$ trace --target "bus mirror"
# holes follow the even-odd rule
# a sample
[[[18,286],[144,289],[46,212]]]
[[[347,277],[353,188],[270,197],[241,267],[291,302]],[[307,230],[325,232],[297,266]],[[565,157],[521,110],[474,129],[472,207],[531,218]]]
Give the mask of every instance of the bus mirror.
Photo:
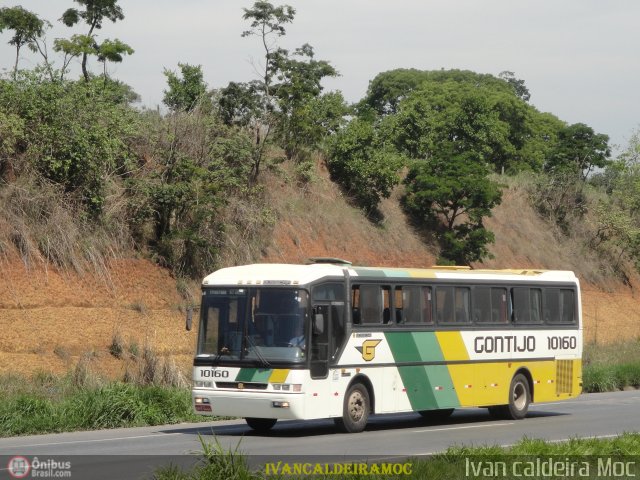
[[[314,317],[313,326],[313,334],[315,335],[319,335],[323,333],[324,331],[324,315],[320,313],[316,313]]]
[[[194,307],[191,306],[187,307],[186,316],[186,328],[187,332],[192,330],[193,316],[193,308]]]

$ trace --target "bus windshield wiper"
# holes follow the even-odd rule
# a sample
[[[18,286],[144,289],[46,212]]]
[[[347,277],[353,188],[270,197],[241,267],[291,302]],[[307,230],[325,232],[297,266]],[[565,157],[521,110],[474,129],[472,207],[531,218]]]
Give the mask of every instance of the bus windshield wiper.
[[[249,343],[252,348],[253,346],[253,351],[258,359],[261,365],[266,368],[271,368],[271,365],[268,360],[264,357],[255,343],[249,334],[245,334],[245,340]]]

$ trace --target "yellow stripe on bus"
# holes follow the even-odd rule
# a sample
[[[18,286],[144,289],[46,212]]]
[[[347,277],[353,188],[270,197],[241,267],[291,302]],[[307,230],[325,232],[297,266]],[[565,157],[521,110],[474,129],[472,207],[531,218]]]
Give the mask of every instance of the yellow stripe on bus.
[[[436,336],[443,354],[444,361],[448,361],[469,360],[469,356],[460,332],[450,331],[443,331],[439,332],[436,332]]]
[[[269,378],[269,383],[284,383],[289,373],[290,369],[274,369]]]

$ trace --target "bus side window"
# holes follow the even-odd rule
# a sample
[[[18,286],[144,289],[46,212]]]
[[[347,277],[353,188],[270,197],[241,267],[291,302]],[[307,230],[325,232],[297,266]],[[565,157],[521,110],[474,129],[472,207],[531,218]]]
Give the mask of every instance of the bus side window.
[[[433,324],[433,312],[432,308],[433,304],[432,297],[432,288],[427,286],[422,288],[422,322],[429,324]]]
[[[561,315],[560,322],[567,324],[575,324],[575,298],[573,290],[565,289],[560,289],[560,311]]]
[[[435,299],[436,307],[436,319],[438,323],[453,323],[454,319],[454,287],[437,286],[436,289]]]
[[[394,294],[394,307],[395,313],[394,320],[396,324],[406,323],[403,317],[404,309],[404,298],[407,287],[395,287]]]
[[[360,290],[359,286],[353,286],[352,291],[352,303],[351,301],[352,309],[352,324],[356,325],[361,323],[360,302]]]
[[[547,323],[555,324],[560,322],[560,308],[559,289],[555,288],[545,288],[544,291],[543,301],[543,305],[544,321]]]
[[[404,286],[397,289],[396,298],[400,297],[398,301],[401,308],[396,310],[396,314],[398,323],[420,323],[424,321],[428,322],[431,320],[423,320],[422,316],[421,287],[417,286]],[[429,310],[430,308],[430,299],[429,301]],[[428,318],[430,319],[431,315],[429,314]]]
[[[359,324],[380,324],[382,319],[382,297],[380,287],[376,285],[360,285],[358,286],[354,286],[354,297],[356,297],[356,289],[357,291],[357,297],[360,320]]]

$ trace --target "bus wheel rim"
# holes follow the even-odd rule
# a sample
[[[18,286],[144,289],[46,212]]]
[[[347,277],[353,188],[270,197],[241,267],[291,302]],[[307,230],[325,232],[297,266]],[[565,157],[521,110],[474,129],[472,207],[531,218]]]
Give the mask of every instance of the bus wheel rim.
[[[526,394],[526,389],[522,383],[518,382],[514,387],[513,392],[513,403],[517,410],[521,411],[525,408],[527,395]]]
[[[360,391],[353,391],[349,398],[349,415],[354,422],[357,422],[361,420],[364,414],[364,399]]]

